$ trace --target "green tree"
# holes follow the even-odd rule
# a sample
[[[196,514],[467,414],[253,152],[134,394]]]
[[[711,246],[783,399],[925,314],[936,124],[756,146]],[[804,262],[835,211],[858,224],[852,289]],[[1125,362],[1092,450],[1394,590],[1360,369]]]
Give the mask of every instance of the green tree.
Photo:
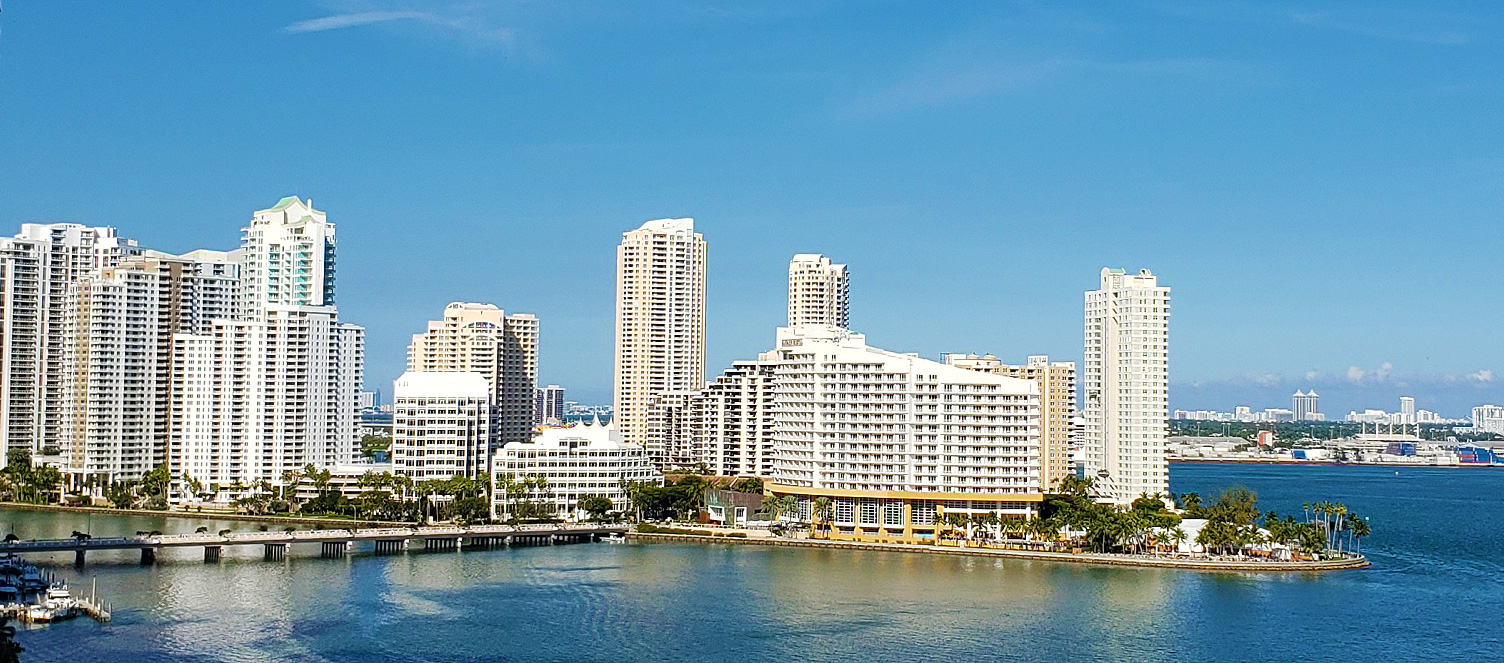
[[[782,521],[783,517],[794,512],[798,506],[797,499],[791,495],[784,494],[782,495],[775,495],[765,498],[762,503],[763,509],[773,520]]]
[[[152,507],[165,508],[167,497],[167,490],[171,480],[171,475],[165,463],[145,473],[140,480],[140,486],[142,493]]]
[[[592,521],[598,522],[604,519],[606,516],[614,507],[610,499],[599,495],[585,495],[580,497],[577,503],[578,508],[588,513]]]
[[[812,528],[818,531],[823,528],[828,538],[832,525],[833,511],[834,501],[830,498],[825,496],[821,496],[814,499],[812,503],[812,512],[814,524]]]

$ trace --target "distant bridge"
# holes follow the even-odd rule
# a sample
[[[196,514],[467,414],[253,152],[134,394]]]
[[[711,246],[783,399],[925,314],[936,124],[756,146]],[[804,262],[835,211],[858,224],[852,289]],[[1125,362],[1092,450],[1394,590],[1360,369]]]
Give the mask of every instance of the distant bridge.
[[[356,542],[373,541],[376,553],[392,553],[407,550],[413,541],[420,541],[425,550],[457,550],[461,548],[487,548],[517,544],[531,545],[598,541],[602,536],[626,533],[625,525],[599,525],[566,524],[562,525],[524,525],[515,527],[504,525],[413,527],[231,533],[222,536],[208,533],[175,535],[19,540],[0,543],[0,553],[75,552],[75,565],[84,566],[87,551],[140,549],[142,564],[152,564],[159,549],[198,546],[203,547],[205,562],[219,562],[224,546],[247,545],[263,545],[266,560],[279,560],[285,558],[289,544],[316,543],[321,544],[321,557],[337,557],[347,554]]]

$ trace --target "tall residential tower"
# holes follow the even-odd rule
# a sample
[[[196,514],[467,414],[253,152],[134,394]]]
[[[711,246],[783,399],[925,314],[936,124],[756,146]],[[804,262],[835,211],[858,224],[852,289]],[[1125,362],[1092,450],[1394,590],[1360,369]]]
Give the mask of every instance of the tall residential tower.
[[[62,394],[70,377],[64,359],[72,344],[66,329],[71,315],[68,303],[69,288],[86,275],[118,263],[122,258],[141,253],[135,242],[117,237],[114,228],[85,226],[77,224],[22,224],[20,234],[0,240],[0,441],[5,447],[0,453],[17,448],[39,455],[44,449],[57,446],[71,408]]]
[[[508,314],[493,304],[457,302],[446,305],[442,320],[429,322],[427,331],[413,336],[408,355],[408,370],[416,372],[473,372],[484,377],[491,391],[491,402],[494,409],[491,439],[496,446],[515,441],[525,442],[531,438],[537,373],[539,329],[537,318],[531,314]]]
[[[849,328],[849,286],[847,266],[843,264],[832,264],[830,258],[819,254],[796,254],[789,264],[788,323],[790,327],[807,324],[827,325],[842,328]]]
[[[1120,269],[1103,268],[1099,290],[1085,292],[1085,365],[1081,403],[1086,420],[1084,463],[1088,475],[1096,479],[1099,492],[1122,505],[1144,494],[1161,495],[1168,493],[1168,472],[1165,451],[1168,423],[1167,337],[1170,288],[1158,286],[1157,278],[1147,269],[1131,275]]]
[[[625,233],[618,249],[613,415],[625,443],[642,445],[655,462],[665,461],[662,441],[650,439],[649,410],[656,396],[671,391],[696,391],[704,387],[704,323],[706,283],[706,242],[694,229],[692,219],[657,219]]]

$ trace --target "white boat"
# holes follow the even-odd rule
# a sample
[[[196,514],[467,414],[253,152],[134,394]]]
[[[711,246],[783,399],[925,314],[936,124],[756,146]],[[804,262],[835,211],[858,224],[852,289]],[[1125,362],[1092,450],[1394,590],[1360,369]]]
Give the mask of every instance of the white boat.
[[[618,533],[614,533],[603,537],[602,540],[607,543],[618,544],[625,543],[627,540],[623,534]]]
[[[50,623],[75,618],[79,613],[79,606],[78,601],[74,599],[64,583],[58,583],[51,586],[38,604],[30,607],[27,616],[31,623]]]

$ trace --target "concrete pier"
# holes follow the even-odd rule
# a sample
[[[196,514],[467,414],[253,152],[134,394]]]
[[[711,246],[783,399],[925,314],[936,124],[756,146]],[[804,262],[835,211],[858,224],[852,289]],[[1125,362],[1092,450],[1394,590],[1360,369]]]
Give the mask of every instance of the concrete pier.
[[[207,563],[215,563],[220,561],[222,556],[222,546],[205,546],[204,551],[204,561]]]
[[[276,561],[284,559],[286,555],[287,543],[264,543],[264,558],[269,561]]]
[[[141,548],[140,551],[141,555],[140,564],[144,566],[155,564],[156,548]]]
[[[346,556],[350,545],[346,542],[334,541],[336,542],[323,542],[321,545],[321,557],[328,558],[334,558]]]

